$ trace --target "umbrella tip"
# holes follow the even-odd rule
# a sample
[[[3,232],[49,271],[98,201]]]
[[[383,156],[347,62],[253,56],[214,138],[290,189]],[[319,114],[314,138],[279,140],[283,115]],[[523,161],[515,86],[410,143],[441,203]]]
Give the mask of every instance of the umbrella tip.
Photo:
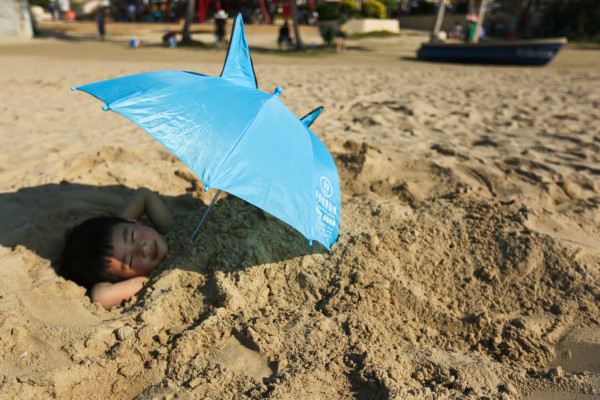
[[[276,87],[275,91],[274,91],[273,95],[278,96],[282,93],[282,88],[280,87]]]
[[[70,91],[74,91],[77,89],[74,87],[69,88],[72,90]]]
[[[105,111],[108,111],[109,109],[109,107],[108,106],[104,106],[101,108]]]

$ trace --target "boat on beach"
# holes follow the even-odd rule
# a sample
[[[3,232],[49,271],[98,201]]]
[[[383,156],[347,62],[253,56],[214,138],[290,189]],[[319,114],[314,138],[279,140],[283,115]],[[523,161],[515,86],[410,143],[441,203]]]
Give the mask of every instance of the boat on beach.
[[[490,64],[525,65],[544,65],[551,61],[567,41],[565,37],[557,38],[525,39],[511,40],[489,39],[482,39],[482,28],[487,6],[489,0],[480,0],[478,12],[466,15],[470,24],[466,42],[461,40],[446,40],[446,33],[441,31],[446,1],[440,1],[438,5],[438,11],[431,34],[431,42],[422,44],[417,53],[418,58],[431,61]]]
[[[549,38],[545,39],[513,40],[509,41],[499,40],[483,40],[477,43],[468,43],[460,41],[435,42],[423,43],[418,51],[418,58],[431,61],[490,64],[523,65],[544,65],[550,62],[567,42],[567,38]]]

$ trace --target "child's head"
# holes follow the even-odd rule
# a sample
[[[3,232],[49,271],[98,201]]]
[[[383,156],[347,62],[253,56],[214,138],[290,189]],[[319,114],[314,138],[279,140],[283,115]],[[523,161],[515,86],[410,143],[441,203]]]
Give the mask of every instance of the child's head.
[[[148,274],[157,267],[167,254],[168,249],[165,240],[153,229],[130,220],[117,217],[97,217],[85,221],[72,229],[67,234],[67,242],[63,253],[61,271],[65,277],[87,287],[102,281],[114,282],[133,277]]]

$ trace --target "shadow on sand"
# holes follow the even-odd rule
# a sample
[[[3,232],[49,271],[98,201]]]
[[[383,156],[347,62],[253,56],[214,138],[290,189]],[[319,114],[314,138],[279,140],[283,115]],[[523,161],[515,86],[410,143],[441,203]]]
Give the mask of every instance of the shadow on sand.
[[[189,239],[206,207],[203,200],[190,194],[175,197],[161,196],[176,219],[174,229],[166,237],[171,251],[184,251],[192,254],[199,253],[199,259],[193,264],[214,264],[213,260],[221,260],[223,265],[210,265],[224,269],[246,268],[257,264],[277,262],[308,254],[327,252],[322,245],[309,246],[307,239],[286,224],[248,203],[231,195],[222,196],[213,207],[193,242]],[[122,185],[102,186],[62,183],[20,189],[16,192],[0,194],[0,245],[11,248],[22,246],[51,262],[56,268],[62,250],[66,231],[86,219],[100,215],[116,215],[134,191]],[[238,262],[232,258],[234,254],[238,254]]]

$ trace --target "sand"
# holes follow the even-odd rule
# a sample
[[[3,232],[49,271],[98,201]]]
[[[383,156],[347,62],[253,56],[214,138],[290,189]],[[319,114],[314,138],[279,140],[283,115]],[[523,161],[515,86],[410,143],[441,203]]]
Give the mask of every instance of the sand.
[[[147,47],[131,51],[121,39],[100,43],[86,39],[0,39],[0,399],[96,399],[119,398],[156,399],[244,398],[313,399],[591,399],[600,398],[600,121],[600,51],[567,47],[550,66],[539,68],[469,66],[423,63],[413,59],[422,35],[350,41],[347,52],[299,57],[259,52],[252,54],[260,89],[269,92],[282,86],[281,100],[300,117],[321,104],[326,109],[311,128],[334,154],[342,186],[342,219],[339,239],[329,253],[277,219],[231,195],[219,199],[194,243],[187,240],[210,198],[197,178],[161,145],[123,117],[101,110],[101,102],[69,87],[152,70],[177,69],[219,75],[225,52]],[[134,190],[142,185],[160,193],[176,216],[176,227],[166,236],[171,252],[141,293],[122,307],[108,311],[90,302],[83,288],[58,276],[54,270],[66,229],[85,218],[104,213],[116,213]]]

